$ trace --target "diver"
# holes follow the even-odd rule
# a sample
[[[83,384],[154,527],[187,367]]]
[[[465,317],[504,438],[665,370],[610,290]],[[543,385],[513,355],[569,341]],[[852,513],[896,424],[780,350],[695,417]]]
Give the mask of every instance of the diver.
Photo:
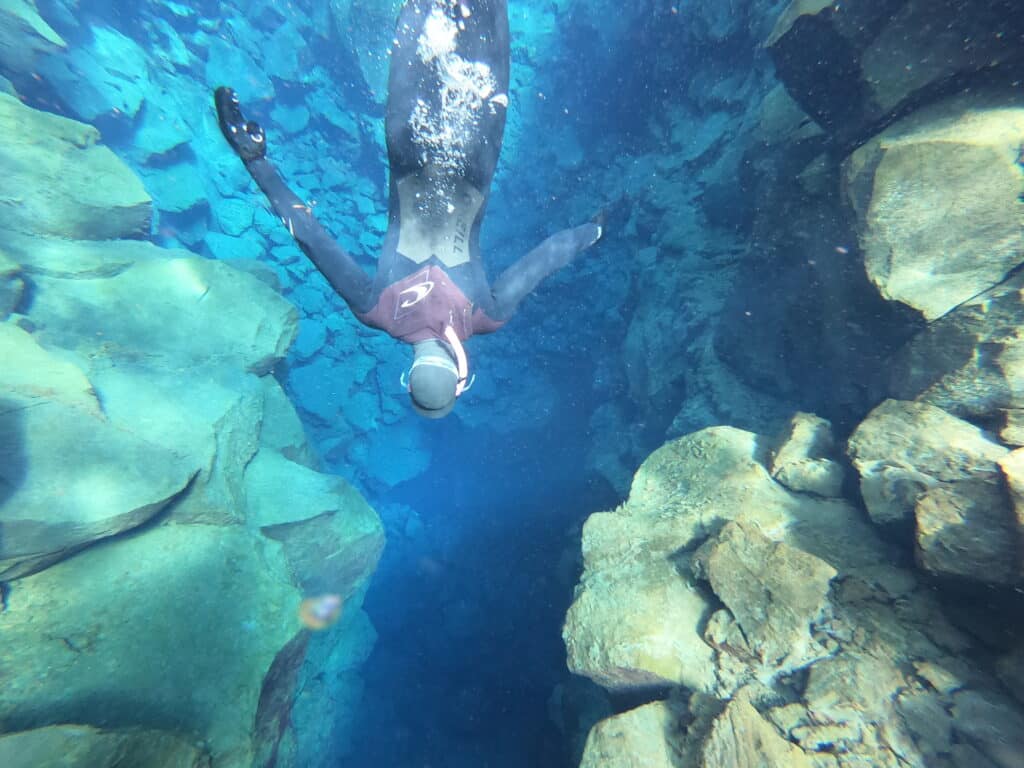
[[[246,120],[234,90],[222,86],[214,92],[220,129],[297,243],[361,322],[414,346],[414,357],[406,385],[416,412],[435,419],[447,415],[471,382],[464,343],[471,335],[494,332],[511,317],[519,303],[547,276],[566,265],[603,235],[598,219],[550,236],[489,284],[480,254],[479,232],[503,138],[509,96],[509,33],[506,0],[406,0],[399,14],[390,64],[385,128],[389,160],[389,222],[374,278],[370,277],[318,222],[308,205],[290,190],[266,155],[266,133],[257,123]]]

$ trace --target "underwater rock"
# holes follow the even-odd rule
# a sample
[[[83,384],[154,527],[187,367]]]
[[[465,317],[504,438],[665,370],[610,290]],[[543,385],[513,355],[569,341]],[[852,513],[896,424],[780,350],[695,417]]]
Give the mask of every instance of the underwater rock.
[[[150,93],[141,111],[132,143],[132,150],[139,153],[144,162],[148,162],[167,154],[193,139],[192,132],[179,111],[179,105],[175,104],[169,95]],[[171,210],[161,205],[159,197],[156,204],[164,210]]]
[[[768,670],[801,668],[830,653],[813,640],[808,630],[830,618],[829,585],[837,571],[822,560],[781,542],[773,542],[755,526],[739,519],[727,523],[717,535],[700,547],[693,556],[693,568],[696,576],[707,581],[739,625],[742,647],[734,652],[748,654]],[[741,580],[736,578],[737,573],[745,574]]]
[[[66,48],[67,44],[40,16],[34,0],[9,0],[0,7],[0,72],[9,76],[28,75],[34,71],[41,54],[50,54]]]
[[[252,729],[264,678],[278,653],[301,630],[295,615],[301,596],[290,580],[280,545],[240,526],[173,525],[155,527],[137,536],[122,537],[90,548],[52,567],[13,583],[0,619],[5,641],[0,649],[0,726],[5,731],[29,729],[56,722],[81,723],[103,728],[132,724],[180,731],[207,743],[216,765],[241,766],[252,765]]]
[[[797,413],[791,420],[779,442],[779,447],[773,451],[770,468],[773,478],[792,490],[800,492],[809,492],[828,497],[839,497],[843,481],[842,467],[830,458],[835,454],[830,422],[812,414]]]
[[[888,400],[873,410],[856,429],[849,439],[847,451],[861,477],[860,484],[865,504],[872,519],[880,524],[912,521],[916,503],[928,489],[939,485],[954,490],[958,483],[980,481],[996,487],[1000,483],[996,462],[1008,453],[1005,448],[990,440],[982,430],[934,406],[921,403]]]
[[[1014,408],[1010,408],[1001,411],[1002,426],[999,432],[999,436],[1002,442],[1007,445],[1017,447],[1024,446],[1024,409]]]
[[[1012,0],[983,0],[966,5],[956,0],[792,0],[781,14],[766,43],[780,80],[798,103],[843,144],[854,144],[866,138],[874,127],[932,98],[961,88],[970,79],[1012,83],[1024,54],[1020,44],[1024,23]]]
[[[907,400],[912,399],[939,407],[954,415],[984,422],[1005,421],[1003,440],[1014,445],[1024,444],[1018,423],[1020,410],[1024,405],[1024,346],[1018,330],[1024,322],[1024,274],[1015,274],[997,287],[971,298],[940,319],[930,324],[905,345],[892,362],[888,388],[891,396]]]
[[[727,650],[716,651],[705,636],[705,626],[720,603],[690,572],[689,565],[699,547],[730,520],[742,517],[744,529],[757,525],[773,541],[780,541],[822,560],[810,569],[819,575],[878,562],[884,557],[881,543],[857,510],[844,502],[791,492],[771,478],[764,465],[763,437],[729,427],[708,428],[666,444],[647,459],[636,474],[628,501],[616,511],[591,515],[583,529],[584,572],[562,629],[571,669],[614,691],[680,683],[697,691],[731,691],[762,671],[745,666],[723,670],[721,659],[731,657]],[[790,668],[785,664],[763,673],[770,676]]]
[[[295,699],[290,715],[290,728],[293,734],[294,757],[282,764],[308,768],[331,768],[337,764],[338,756],[347,754],[351,749],[355,726],[355,714],[363,703],[362,695],[364,687],[359,668],[369,657],[376,643],[377,634],[365,612],[350,605],[345,611],[339,624],[310,638],[305,663],[299,673]]]
[[[354,488],[341,478],[320,473],[289,460],[273,450],[261,449],[246,467],[247,523],[258,527],[268,538],[281,542],[294,580],[307,595],[336,594],[347,600],[360,586],[363,579],[375,569],[384,545],[384,531],[379,517]]]
[[[391,44],[393,28],[402,0],[388,0],[368,6],[364,6],[351,0],[330,0],[329,7],[337,36],[349,53],[357,59],[362,77],[374,99],[381,104],[385,102],[389,59],[379,53]]]
[[[678,726],[679,715],[665,702],[654,702],[638,708],[603,720],[593,727],[588,735],[580,768],[671,768],[678,765],[671,742],[672,736],[682,730]]]
[[[664,748],[682,764],[712,766],[789,765],[839,766],[964,765],[1016,766],[1024,709],[1004,695],[982,661],[984,649],[949,623],[942,608],[948,597],[894,564],[896,555],[852,507],[841,524],[842,504],[786,491],[759,464],[768,458],[764,438],[728,428],[713,428],[673,441],[652,454],[637,473],[629,501],[616,512],[593,514],[583,530],[585,569],[575,600],[589,594],[593,603],[617,568],[638,573],[646,560],[664,564],[682,582],[693,568],[710,579],[718,599],[705,594],[700,583],[690,584],[708,604],[702,639],[714,647],[712,696],[695,692],[689,682],[671,692],[669,701],[648,705],[652,713],[662,712],[682,694],[690,697],[689,709],[644,729],[646,754],[658,756]],[[600,736],[611,732],[628,745],[631,712],[600,723],[592,732],[592,765],[647,765],[623,758]],[[618,623],[635,628],[628,617],[653,597],[603,590]],[[564,630],[590,642],[584,651],[594,656],[611,632],[604,625],[582,626],[571,608]],[[697,647],[689,624],[666,629],[665,643],[674,640],[677,658],[686,658]],[[607,686],[611,673],[577,664],[581,654],[567,635],[571,667]],[[791,662],[773,670],[753,649],[770,637],[773,656],[792,654]],[[614,637],[624,647],[647,647],[647,635]],[[773,606],[787,594],[801,610],[774,612]],[[1012,681],[1016,662],[1008,656],[1000,667],[1005,680]],[[639,589],[665,590],[663,584],[640,581]],[[773,566],[778,556],[799,565]],[[814,511],[800,502],[820,504]],[[591,618],[608,620],[594,610]],[[950,436],[940,431],[936,443]]]
[[[1024,201],[1024,170],[1018,162],[1024,135],[1024,101],[1014,99],[1017,108],[1008,107],[1005,95],[986,96],[969,93],[916,112],[885,130],[851,155],[844,166],[846,195],[859,221],[859,236],[867,273],[884,297],[918,309],[930,322],[1001,282],[1012,269],[1024,261]],[[957,29],[958,40],[965,33]]]
[[[233,198],[219,198],[214,200],[212,207],[213,215],[216,222],[225,234],[236,237],[240,236],[252,228],[256,208],[252,200]]]
[[[102,413],[92,386],[82,371],[43,349],[31,335],[13,325],[0,324],[0,349],[6,364],[0,375],[0,476],[0,578],[13,579],[37,571],[97,541],[131,529],[151,519],[184,490],[199,467],[185,457],[146,440],[144,433],[110,422]]]
[[[18,306],[24,294],[25,284],[21,271],[20,265],[12,261],[0,249],[0,322],[4,321]]]
[[[151,768],[209,768],[211,758],[205,749],[180,735],[172,732],[137,728],[129,729],[100,729],[83,725],[53,725],[31,730],[0,735],[0,763],[7,768],[43,768],[53,766],[79,767],[124,765]]]
[[[215,88],[221,85],[229,85],[236,90],[241,100],[245,103],[274,99],[275,93],[274,85],[263,68],[250,57],[243,46],[236,45],[232,40],[212,36],[205,68],[205,83],[210,88]]]
[[[216,232],[208,232],[205,236],[204,240],[207,247],[214,258],[223,261],[258,259],[267,250],[268,244],[251,230],[247,230],[242,236],[234,236]]]
[[[313,318],[308,318],[303,322],[301,322],[298,336],[291,350],[293,356],[300,361],[309,361],[317,355],[326,343],[327,339],[327,330],[323,323]]]
[[[113,423],[132,427],[149,442],[172,450],[198,470],[186,495],[176,504],[170,520],[177,523],[227,524],[244,521],[246,498],[243,477],[246,465],[256,453],[259,444],[264,398],[260,380],[228,365],[211,365],[188,369],[183,380],[184,369],[172,364],[165,367],[160,360],[144,359],[105,365],[99,359],[90,376],[108,416]]]
[[[94,128],[68,119],[29,108],[13,97],[0,93],[0,130],[7,139],[0,146],[0,201],[5,211],[3,225],[5,229],[76,239],[108,239],[148,235],[151,213],[151,201],[139,180],[108,148],[97,145],[99,134]]]
[[[263,390],[263,414],[260,429],[260,442],[261,446],[274,450],[293,462],[315,469],[317,465],[317,460],[295,408],[278,381],[271,375],[258,378]]]
[[[266,284],[226,263],[198,258],[182,251],[167,251],[167,258],[157,259],[142,257],[123,270],[103,279],[79,280],[39,275],[35,279],[35,295],[31,313],[45,342],[87,356],[98,356],[121,362],[144,361],[166,367],[202,368],[214,361],[258,374],[268,372],[284,355],[297,333],[297,311]]]
[[[209,199],[202,173],[192,163],[178,163],[171,166],[153,169],[149,168],[139,168],[139,173],[146,187],[151,193],[159,210],[171,213],[183,213],[208,205]]]
[[[1013,584],[1021,578],[1021,560],[1018,554],[1019,533],[1017,521],[1006,503],[1004,488],[984,480],[966,480],[950,485],[938,485],[926,489],[915,504],[917,559],[922,568],[934,574],[967,578],[990,584]]]
[[[774,726],[763,718],[750,703],[739,697],[730,702],[723,712],[713,722],[710,733],[704,742],[701,757],[700,768],[754,768],[760,766],[776,766],[788,768],[821,768],[821,764],[815,761],[797,746],[780,735]]]
[[[295,106],[290,106],[283,104],[277,104],[270,114],[274,122],[281,127],[281,129],[287,133],[299,133],[307,128],[310,118],[310,113],[308,108],[303,103]]]
[[[111,27],[90,24],[91,39],[84,45],[69,48],[67,52],[49,56],[40,61],[39,72],[55,89],[79,119],[90,121],[105,115],[123,115],[134,118],[153,87],[150,80],[148,57],[140,45]]]
[[[1018,448],[1000,459],[998,463],[1007,488],[1014,515],[1013,523],[1015,528],[1017,575],[1018,580],[1024,578],[1024,449]]]

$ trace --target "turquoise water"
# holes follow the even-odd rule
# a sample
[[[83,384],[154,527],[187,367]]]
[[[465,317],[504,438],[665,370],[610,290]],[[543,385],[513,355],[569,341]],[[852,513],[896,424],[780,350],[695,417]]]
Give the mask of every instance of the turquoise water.
[[[501,83],[500,35],[474,26],[504,12],[501,0],[410,0],[411,27],[395,26],[404,3],[345,0],[168,3],[89,0],[10,0],[0,3],[0,603],[0,766],[460,767],[1024,766],[1024,661],[1020,621],[1024,580],[1024,371],[1020,346],[1024,213],[1024,16],[1009,0],[811,3],[753,0],[508,2],[509,83]],[[404,119],[388,68],[405,34],[428,75],[408,119],[422,129],[413,140],[456,220],[477,168],[448,165],[504,113],[503,143],[479,235],[489,285],[546,238],[573,227],[587,246],[528,293],[498,333],[463,338],[472,385],[444,419],[422,419],[409,400],[410,345],[359,322],[301,227],[312,215],[368,277],[389,254],[451,247],[447,219],[388,204],[406,171],[390,167],[385,119]],[[264,129],[266,158],[295,196],[277,208],[219,126],[213,89],[233,87],[245,117]],[[431,263],[472,294],[456,268],[432,251]]]

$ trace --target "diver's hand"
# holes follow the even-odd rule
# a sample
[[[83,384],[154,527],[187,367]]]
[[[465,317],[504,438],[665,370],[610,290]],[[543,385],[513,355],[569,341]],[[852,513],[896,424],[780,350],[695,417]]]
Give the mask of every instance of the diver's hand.
[[[255,121],[246,121],[242,113],[238,98],[233,89],[221,86],[215,90],[215,102],[220,128],[225,138],[237,154],[245,161],[263,158],[266,153],[266,143],[264,130]]]

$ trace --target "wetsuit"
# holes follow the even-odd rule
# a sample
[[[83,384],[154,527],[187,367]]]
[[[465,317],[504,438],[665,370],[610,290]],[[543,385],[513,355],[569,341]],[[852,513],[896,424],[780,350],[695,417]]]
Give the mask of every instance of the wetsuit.
[[[600,237],[600,227],[593,222],[557,233],[527,254],[489,285],[480,255],[479,232],[501,146],[509,96],[509,37],[506,0],[407,0],[399,14],[390,66],[386,129],[390,168],[388,228],[374,278],[370,278],[321,226],[307,206],[289,189],[265,154],[263,132],[255,123],[246,123],[230,89],[218,89],[217,104],[223,132],[243,159],[252,176],[305,253],[362,322],[409,343],[442,338],[450,326],[462,341],[474,334],[494,331],[510,318],[519,303],[543,278],[565,265]],[[250,152],[239,146],[239,137],[255,145]]]

